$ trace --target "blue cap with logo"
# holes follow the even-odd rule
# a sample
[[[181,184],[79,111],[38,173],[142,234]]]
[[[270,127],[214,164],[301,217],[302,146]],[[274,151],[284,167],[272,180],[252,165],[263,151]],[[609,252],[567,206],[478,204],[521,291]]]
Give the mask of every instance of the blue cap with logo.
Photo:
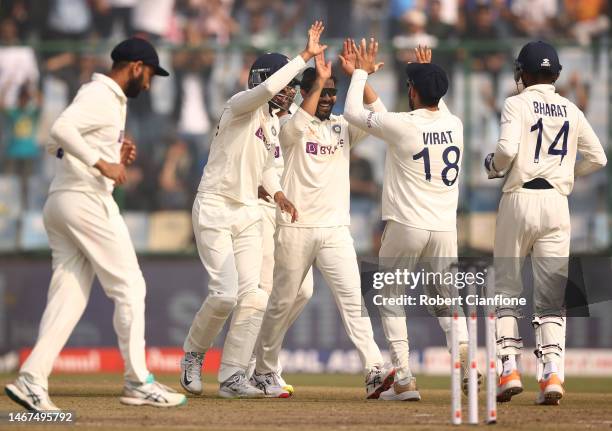
[[[448,89],[449,85],[448,77],[443,69],[437,65],[432,63],[409,63],[406,67],[406,72],[408,84],[414,87],[420,96],[427,100],[437,101],[445,95]]]
[[[537,73],[543,70],[549,71],[554,74],[559,73],[562,69],[557,52],[553,46],[543,41],[533,41],[526,44],[521,50],[516,61],[516,66],[522,70],[531,73]]]
[[[169,76],[168,72],[160,66],[158,54],[152,44],[146,40],[138,37],[132,37],[121,42],[115,46],[111,53],[112,60],[116,62],[125,61],[130,62],[141,61],[145,64],[153,68],[155,75],[164,76]]]

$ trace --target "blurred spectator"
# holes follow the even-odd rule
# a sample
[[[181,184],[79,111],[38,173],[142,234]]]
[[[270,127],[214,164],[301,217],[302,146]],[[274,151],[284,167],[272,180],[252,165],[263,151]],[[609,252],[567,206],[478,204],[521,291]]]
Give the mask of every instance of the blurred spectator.
[[[3,2],[4,16],[12,19],[16,26],[19,39],[23,41],[29,37],[32,29],[33,21],[31,13],[33,0],[7,0]]]
[[[431,35],[426,32],[427,16],[420,10],[415,9],[407,12],[402,16],[401,21],[403,28],[402,32],[393,38],[392,43],[395,50],[394,65],[395,63],[397,92],[398,97],[395,109],[401,111],[408,111],[408,106],[407,93],[406,89],[405,68],[406,63],[415,61],[414,53],[414,49],[420,45],[435,48],[437,45],[437,38]]]
[[[498,88],[499,75],[506,62],[507,55],[501,44],[504,39],[498,24],[494,18],[494,12],[492,6],[488,4],[480,4],[475,9],[474,15],[468,18],[468,24],[462,38],[472,41],[480,41],[485,43],[484,47],[471,52],[472,64],[473,70],[486,72],[492,79],[493,93],[495,98],[497,94]]]
[[[14,21],[9,18],[5,18],[0,21],[0,65],[0,87],[4,92],[3,104],[8,108],[12,108],[17,104],[18,94],[24,84],[29,83],[34,86],[38,86],[39,76],[39,71],[34,50],[29,46],[21,46],[17,37],[17,27]]]
[[[95,16],[94,21],[97,34],[104,38],[108,38],[112,36],[114,32],[118,32],[118,38],[126,38],[131,36],[133,32],[132,27],[132,12],[139,0],[93,0],[93,9]]]
[[[403,32],[403,18],[407,12],[420,6],[423,0],[390,0],[389,9],[389,17],[390,21],[389,30],[389,39],[390,39]]]
[[[447,49],[441,51],[433,49],[433,61],[444,69],[451,79],[453,75],[452,71],[455,61],[454,53],[455,49],[448,46],[456,42],[456,28],[443,20],[442,11],[442,0],[431,0],[428,4],[428,20],[425,29],[426,33],[435,37],[439,44],[446,45]]]
[[[92,27],[92,12],[87,0],[50,0],[47,23],[47,31],[44,39],[74,41],[82,40],[88,36]]]
[[[514,27],[519,35],[523,35],[532,38],[548,38],[553,36],[556,28],[555,20],[559,11],[558,10],[557,0],[513,0],[511,7]]]
[[[230,41],[231,36],[239,31],[239,27],[237,23],[231,16],[231,11],[234,0],[187,0],[183,7],[187,22],[186,26],[192,26],[199,33],[202,38],[213,38],[219,45],[227,45]]]
[[[387,19],[386,0],[354,0],[351,9],[351,15],[352,31],[345,34],[350,34],[356,37],[374,37],[378,39],[383,38],[382,29],[383,21]]]
[[[134,31],[155,41],[160,38],[166,35],[171,23],[174,5],[174,0],[138,0],[132,11],[132,27]]]
[[[0,95],[0,109],[5,117],[6,125],[5,129],[8,133],[7,140],[6,157],[7,161],[6,172],[19,176],[21,191],[21,208],[26,209],[29,195],[28,186],[28,179],[34,172],[35,163],[39,156],[39,147],[37,143],[37,133],[41,107],[41,96],[34,86],[26,82],[19,87],[17,103],[15,107],[9,107],[5,104],[7,87],[3,88]]]
[[[590,88],[589,84],[582,81],[578,72],[574,71],[565,85],[556,85],[557,92],[561,95],[573,101],[583,113],[587,114],[589,98]]]
[[[572,35],[575,37],[579,44],[585,46],[590,44],[592,39],[606,34],[610,27],[609,6],[607,0],[564,0],[566,14],[570,21]]]
[[[168,210],[188,209],[192,201],[194,191],[191,186],[192,172],[192,161],[187,143],[179,139],[175,139],[170,145],[167,150],[158,179],[160,188],[158,193],[159,203],[159,209]]]
[[[369,160],[358,155],[355,151],[350,151],[350,164],[349,168],[350,176],[350,185],[351,199],[365,199],[374,202],[378,199],[379,193],[379,187],[375,181],[372,166]]]
[[[198,37],[188,35],[188,44],[184,49],[180,49],[175,52],[173,62],[176,100],[175,101],[174,118],[177,124],[178,135],[189,145],[189,152],[194,162],[194,170],[199,174],[208,158],[208,133],[211,126],[207,104],[208,98],[208,84],[210,80],[214,58],[214,54],[210,49],[199,48],[200,44]]]

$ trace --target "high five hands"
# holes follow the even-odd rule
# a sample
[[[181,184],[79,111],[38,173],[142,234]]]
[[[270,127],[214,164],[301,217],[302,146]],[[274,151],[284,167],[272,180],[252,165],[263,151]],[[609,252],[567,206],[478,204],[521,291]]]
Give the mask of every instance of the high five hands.
[[[377,58],[379,44],[374,38],[370,38],[368,45],[365,39],[362,39],[358,47],[353,41],[351,41],[352,49],[355,53],[356,57],[355,68],[364,70],[369,74],[375,73],[384,66],[384,62],[377,62]]]
[[[311,26],[308,32],[308,39],[306,47],[300,54],[306,63],[312,58],[322,53],[328,46],[320,43],[320,36],[324,30],[324,26],[322,21],[315,21]]]

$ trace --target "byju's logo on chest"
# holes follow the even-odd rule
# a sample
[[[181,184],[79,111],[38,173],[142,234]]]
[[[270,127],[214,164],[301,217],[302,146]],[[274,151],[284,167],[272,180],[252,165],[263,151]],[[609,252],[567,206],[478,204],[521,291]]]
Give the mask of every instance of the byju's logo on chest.
[[[318,143],[314,142],[306,142],[306,153],[309,154],[317,155],[318,153]]]

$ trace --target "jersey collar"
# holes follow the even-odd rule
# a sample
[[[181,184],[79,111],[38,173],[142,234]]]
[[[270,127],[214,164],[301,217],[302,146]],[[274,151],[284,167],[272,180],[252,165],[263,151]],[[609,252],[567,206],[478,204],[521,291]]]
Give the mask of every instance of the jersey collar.
[[[101,82],[111,89],[119,98],[122,102],[126,102],[127,98],[125,94],[121,88],[113,79],[108,76],[101,73],[93,73],[92,77],[92,81],[97,81]]]
[[[436,111],[432,111],[428,109],[424,108],[420,108],[409,112],[421,117],[426,118],[435,118],[439,117],[441,114],[440,108]]]
[[[527,87],[523,91],[527,92],[528,91],[549,92],[555,92],[556,90],[554,85],[550,84],[538,84]]]

